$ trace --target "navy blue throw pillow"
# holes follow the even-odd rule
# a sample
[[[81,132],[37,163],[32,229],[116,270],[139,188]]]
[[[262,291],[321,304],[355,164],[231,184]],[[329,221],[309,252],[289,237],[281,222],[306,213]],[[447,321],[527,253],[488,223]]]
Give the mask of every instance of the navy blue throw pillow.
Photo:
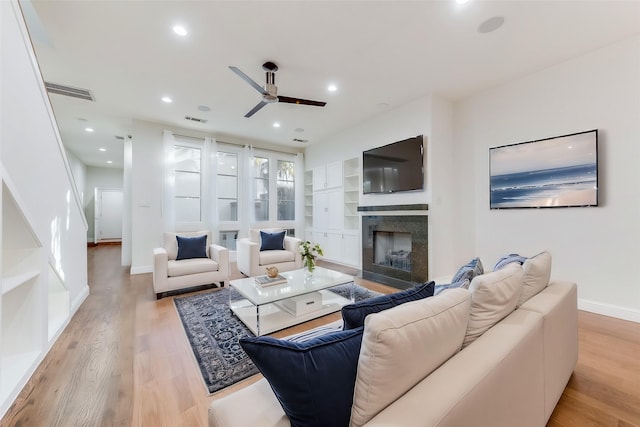
[[[261,239],[261,246],[260,251],[271,250],[284,250],[284,239],[287,231],[276,232],[272,233],[260,231]]]
[[[252,360],[269,383],[293,427],[349,426],[359,356],[363,332],[363,328],[349,330],[331,333],[300,343],[283,340],[267,336],[240,338],[240,345]]]
[[[206,251],[207,235],[201,235],[203,236],[191,237],[176,236],[177,240],[178,250],[176,260],[196,258],[207,258]]]
[[[344,323],[344,330],[358,328],[364,325],[364,320],[367,315],[379,312],[402,304],[406,302],[413,301],[433,296],[435,286],[435,282],[431,281],[421,285],[417,285],[409,289],[395,293],[376,297],[364,300],[357,303],[346,305],[341,310]]]

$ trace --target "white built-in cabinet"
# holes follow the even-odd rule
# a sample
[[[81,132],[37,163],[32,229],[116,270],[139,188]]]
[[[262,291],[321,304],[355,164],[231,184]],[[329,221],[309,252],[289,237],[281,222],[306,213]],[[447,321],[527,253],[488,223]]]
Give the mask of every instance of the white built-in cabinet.
[[[333,162],[326,165],[320,166],[313,169],[313,192],[317,191],[334,188],[342,187],[342,178],[343,174],[342,169],[342,161],[337,162]]]
[[[317,167],[305,174],[305,179],[313,181],[312,190],[311,206],[312,218],[305,218],[306,226],[305,238],[320,244],[324,251],[324,259],[358,267],[360,266],[360,219],[357,211],[360,191],[360,173],[359,158],[354,158]],[[305,192],[305,210],[307,201],[308,192]]]

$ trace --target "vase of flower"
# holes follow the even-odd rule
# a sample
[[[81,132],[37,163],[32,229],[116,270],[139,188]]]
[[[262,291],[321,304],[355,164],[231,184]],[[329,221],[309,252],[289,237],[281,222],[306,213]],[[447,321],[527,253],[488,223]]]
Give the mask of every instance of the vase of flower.
[[[303,260],[303,264],[306,269],[307,274],[311,275],[315,269],[317,256],[323,256],[323,251],[319,244],[314,244],[309,241],[302,241],[299,246],[299,251],[301,255]]]

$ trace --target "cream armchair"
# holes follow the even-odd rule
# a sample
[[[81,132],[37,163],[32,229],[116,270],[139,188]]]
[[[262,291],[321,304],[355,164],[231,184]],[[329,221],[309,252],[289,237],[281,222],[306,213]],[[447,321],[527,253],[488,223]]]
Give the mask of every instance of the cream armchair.
[[[227,248],[212,243],[212,236],[210,232],[202,231],[198,232],[170,233],[166,232],[163,236],[163,247],[154,249],[154,261],[153,284],[157,299],[162,298],[163,294],[170,291],[188,288],[196,286],[218,283],[222,288],[225,281],[229,280],[229,254]],[[178,241],[177,236],[184,237],[196,237],[206,235],[206,241],[204,249],[207,257],[199,257],[178,259]]]
[[[298,248],[301,240],[287,235],[284,239],[284,250],[260,250],[262,244],[260,231],[265,231],[270,233],[282,231],[281,229],[251,229],[248,238],[241,238],[237,240],[237,261],[238,269],[245,275],[251,277],[257,276],[265,274],[265,268],[269,266],[273,266],[277,267],[279,271],[288,271],[302,268],[302,258]]]

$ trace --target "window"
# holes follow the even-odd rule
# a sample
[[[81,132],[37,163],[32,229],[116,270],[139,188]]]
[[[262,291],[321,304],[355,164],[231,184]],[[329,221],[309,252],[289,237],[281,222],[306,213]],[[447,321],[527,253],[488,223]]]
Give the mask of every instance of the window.
[[[175,207],[175,217],[176,223],[189,223],[200,222],[202,217],[201,212],[201,149],[193,147],[178,145],[174,145],[173,150],[175,187],[174,199]]]
[[[295,194],[294,181],[295,171],[294,162],[288,161],[278,160],[277,179],[277,221],[291,221],[295,220]]]
[[[253,165],[254,169],[254,190],[255,220],[259,222],[269,220],[269,161],[267,158],[259,157],[254,157]]]
[[[236,251],[236,241],[238,237],[238,230],[228,230],[226,231],[221,231],[219,234],[220,238],[219,239],[219,244],[224,247],[225,247],[231,251]]]
[[[217,187],[218,195],[217,199],[218,219],[221,221],[238,221],[238,154],[218,151],[217,156]]]

